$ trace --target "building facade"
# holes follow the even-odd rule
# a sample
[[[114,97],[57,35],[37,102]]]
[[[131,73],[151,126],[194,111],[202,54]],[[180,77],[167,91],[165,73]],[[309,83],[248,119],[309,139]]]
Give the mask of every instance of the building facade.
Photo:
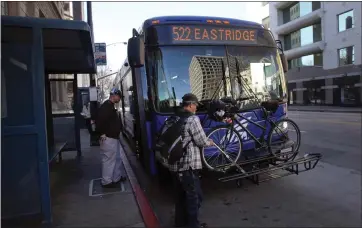
[[[2,1],[1,4],[2,10],[1,15],[16,16],[40,17],[47,18],[52,18],[63,19],[63,12],[64,2],[60,1],[47,1],[31,2],[25,1],[21,2],[9,1]]]
[[[269,7],[269,15],[262,20],[263,25],[271,30],[275,38],[282,41],[288,63],[289,70],[287,74],[290,104],[306,105],[310,104],[319,105],[362,106],[361,68],[362,28],[362,17],[361,19],[362,6],[362,2],[270,2],[263,7]]]

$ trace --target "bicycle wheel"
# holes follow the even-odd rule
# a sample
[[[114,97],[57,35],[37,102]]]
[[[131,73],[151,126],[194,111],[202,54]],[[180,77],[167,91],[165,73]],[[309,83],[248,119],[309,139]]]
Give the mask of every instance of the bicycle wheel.
[[[242,140],[238,132],[232,127],[221,126],[216,128],[206,135],[208,138],[213,140],[216,145],[218,145],[221,150],[223,150],[224,154],[215,146],[203,148],[202,152],[202,156],[203,162],[208,169],[214,171],[225,171],[229,169],[234,162],[238,161],[242,151]],[[225,156],[226,153],[229,157],[229,159]]]
[[[293,158],[297,155],[300,145],[301,137],[301,133],[299,128],[295,122],[289,119],[283,119],[276,122],[275,124],[271,129],[268,136],[268,149],[271,154],[277,159],[275,160],[283,161],[287,161]],[[292,136],[295,134],[295,137]]]

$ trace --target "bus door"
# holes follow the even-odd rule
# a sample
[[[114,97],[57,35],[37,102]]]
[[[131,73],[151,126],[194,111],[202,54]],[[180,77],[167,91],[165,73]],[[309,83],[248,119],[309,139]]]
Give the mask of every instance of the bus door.
[[[124,121],[123,124],[124,128],[124,132],[131,138],[134,138],[134,127],[135,123],[134,112],[135,104],[134,106],[133,89],[132,72],[130,69],[129,71],[122,80],[123,102],[123,117]]]

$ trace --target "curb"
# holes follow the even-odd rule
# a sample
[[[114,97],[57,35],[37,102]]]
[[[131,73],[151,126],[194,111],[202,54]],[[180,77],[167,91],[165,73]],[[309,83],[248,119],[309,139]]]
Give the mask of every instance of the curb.
[[[146,228],[156,228],[160,227],[158,218],[152,208],[150,203],[145,194],[140,186],[136,177],[132,169],[128,160],[127,156],[124,151],[124,147],[121,142],[121,140],[119,140],[122,147],[121,153],[120,153],[122,161],[131,185],[135,198],[139,208]]]
[[[329,110],[316,110],[300,109],[296,109],[288,108],[288,111],[296,111],[311,112],[325,112],[340,113],[362,113],[362,111],[354,110],[349,111]]]

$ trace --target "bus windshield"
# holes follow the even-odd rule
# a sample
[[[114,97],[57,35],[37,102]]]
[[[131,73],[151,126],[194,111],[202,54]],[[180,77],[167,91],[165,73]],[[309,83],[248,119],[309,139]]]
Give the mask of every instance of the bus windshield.
[[[163,46],[149,49],[147,54],[148,64],[148,71],[150,75],[152,89],[156,111],[163,113],[170,113],[174,111],[174,107],[179,105],[184,94],[191,92],[195,94],[201,102],[224,97],[232,97],[241,101],[242,108],[249,108],[258,107],[261,101],[269,99],[276,99],[282,101],[286,100],[286,86],[280,59],[276,48],[248,46]],[[198,111],[206,111],[201,107]]]

